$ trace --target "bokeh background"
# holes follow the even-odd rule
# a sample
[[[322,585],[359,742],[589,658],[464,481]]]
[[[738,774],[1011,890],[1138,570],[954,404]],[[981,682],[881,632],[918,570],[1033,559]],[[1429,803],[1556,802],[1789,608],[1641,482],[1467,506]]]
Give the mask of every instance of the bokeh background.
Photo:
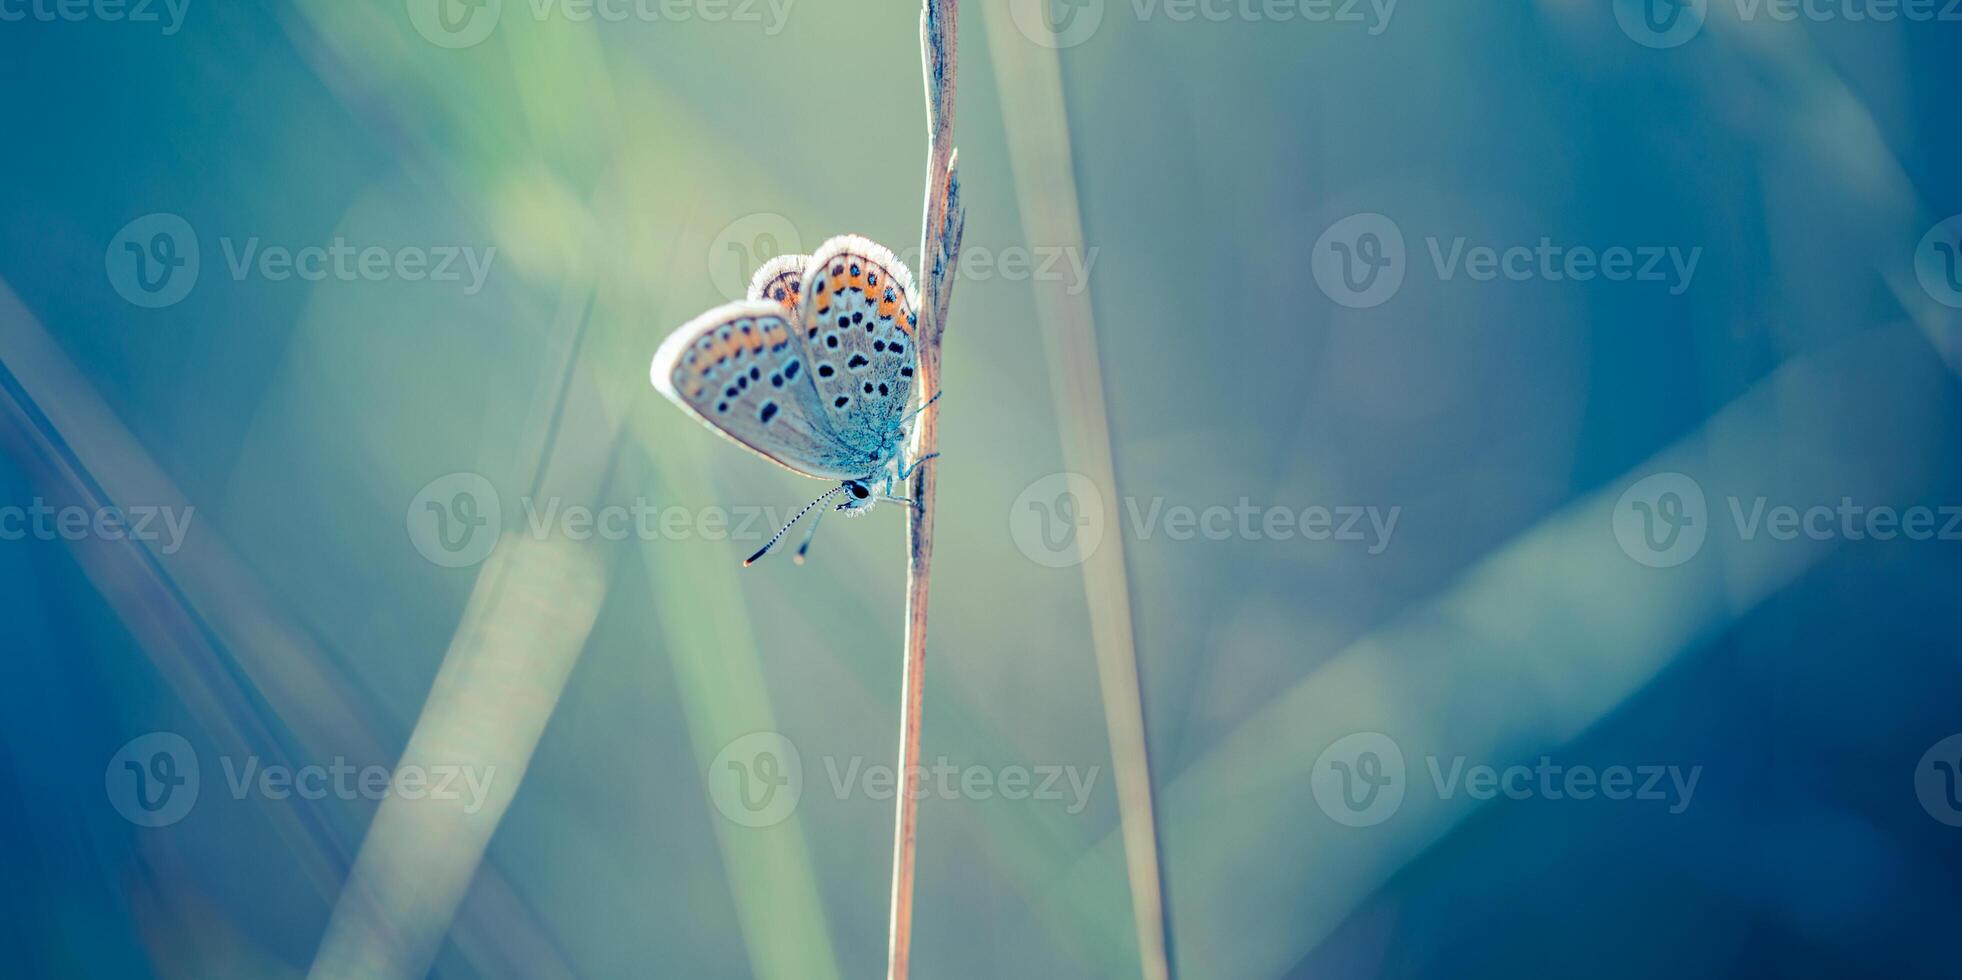
[[[1140,977],[1154,958],[1132,898],[1156,878],[1177,977],[1962,976],[1951,927],[1962,908],[1961,724],[1962,534],[1878,541],[1833,520],[1787,539],[1745,531],[1731,508],[1962,506],[1956,213],[1962,210],[1962,22],[1856,19],[1819,5],[1789,21],[1753,4],[1564,0],[1340,5],[968,2],[961,21],[957,137],[969,217],[947,340],[925,753],[967,773],[1062,767],[1091,780],[1082,798],[950,792],[923,801],[914,950],[917,977]],[[110,5],[0,5],[0,187],[0,636],[0,975],[28,977],[867,977],[884,970],[893,803],[871,783],[833,780],[895,757],[903,567],[899,508],[827,524],[808,562],[737,567],[777,514],[824,489],[711,437],[647,386],[647,361],[667,331],[738,290],[757,261],[856,231],[917,255],[925,148],[917,9],[897,0],[648,3],[584,20],[575,1],[194,0],[133,23]],[[1693,795],[1607,800],[1440,789],[1431,768],[1542,764],[1668,768],[1697,776]],[[1671,281],[1473,276],[1432,256],[1465,245],[1696,251],[1694,275]],[[253,767],[464,767],[492,779],[477,807],[368,791],[286,796],[233,778]],[[311,282],[237,257],[334,245],[478,255],[484,275],[430,279],[390,264]],[[1114,769],[1137,773],[1124,664],[1137,668],[1158,846],[1125,854]],[[1314,506],[1397,515],[1392,533],[1361,541],[1274,531]],[[97,529],[35,533],[31,508],[158,513],[145,541]],[[765,820],[730,802],[790,745],[802,792]],[[1363,306],[1327,273],[1377,255],[1402,286]],[[554,514],[665,514],[653,533],[579,534]],[[1256,513],[1186,534],[1174,510]]]

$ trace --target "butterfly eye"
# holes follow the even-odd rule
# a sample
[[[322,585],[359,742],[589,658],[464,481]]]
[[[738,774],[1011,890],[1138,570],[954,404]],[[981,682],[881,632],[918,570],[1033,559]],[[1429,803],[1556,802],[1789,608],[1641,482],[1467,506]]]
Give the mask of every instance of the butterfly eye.
[[[869,497],[869,491],[863,484],[853,483],[850,487],[851,492],[855,498],[862,500]]]

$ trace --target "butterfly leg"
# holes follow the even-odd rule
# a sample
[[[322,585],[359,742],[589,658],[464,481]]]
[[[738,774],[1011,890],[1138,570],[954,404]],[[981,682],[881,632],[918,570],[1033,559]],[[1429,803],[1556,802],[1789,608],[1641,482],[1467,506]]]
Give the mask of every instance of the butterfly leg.
[[[903,484],[910,476],[920,465],[939,457],[942,454],[936,451],[911,462],[901,467],[899,474],[899,479]]]

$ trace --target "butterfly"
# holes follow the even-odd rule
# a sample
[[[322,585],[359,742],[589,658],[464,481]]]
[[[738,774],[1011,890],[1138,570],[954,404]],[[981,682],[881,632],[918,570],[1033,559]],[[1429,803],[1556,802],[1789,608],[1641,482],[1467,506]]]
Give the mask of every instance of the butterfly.
[[[882,500],[915,505],[892,491],[936,453],[908,463],[902,457],[909,419],[937,399],[937,394],[906,413],[918,364],[914,338],[918,314],[912,272],[886,248],[858,235],[830,238],[813,255],[780,255],[756,271],[745,299],[711,309],[674,331],[658,348],[650,368],[653,387],[712,430],[771,461],[804,476],[841,481],[839,485],[809,503],[742,564],[746,567],[763,557],[806,514],[837,495],[846,496],[834,509],[856,518]],[[823,515],[820,511],[794,558],[800,565]]]

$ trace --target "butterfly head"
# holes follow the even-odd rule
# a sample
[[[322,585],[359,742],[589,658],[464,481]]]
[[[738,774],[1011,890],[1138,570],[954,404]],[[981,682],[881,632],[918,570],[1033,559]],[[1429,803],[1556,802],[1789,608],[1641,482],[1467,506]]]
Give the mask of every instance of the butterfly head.
[[[851,517],[863,516],[870,511],[877,501],[877,497],[862,480],[847,480],[842,483],[841,487],[845,492],[842,500],[835,508]]]

